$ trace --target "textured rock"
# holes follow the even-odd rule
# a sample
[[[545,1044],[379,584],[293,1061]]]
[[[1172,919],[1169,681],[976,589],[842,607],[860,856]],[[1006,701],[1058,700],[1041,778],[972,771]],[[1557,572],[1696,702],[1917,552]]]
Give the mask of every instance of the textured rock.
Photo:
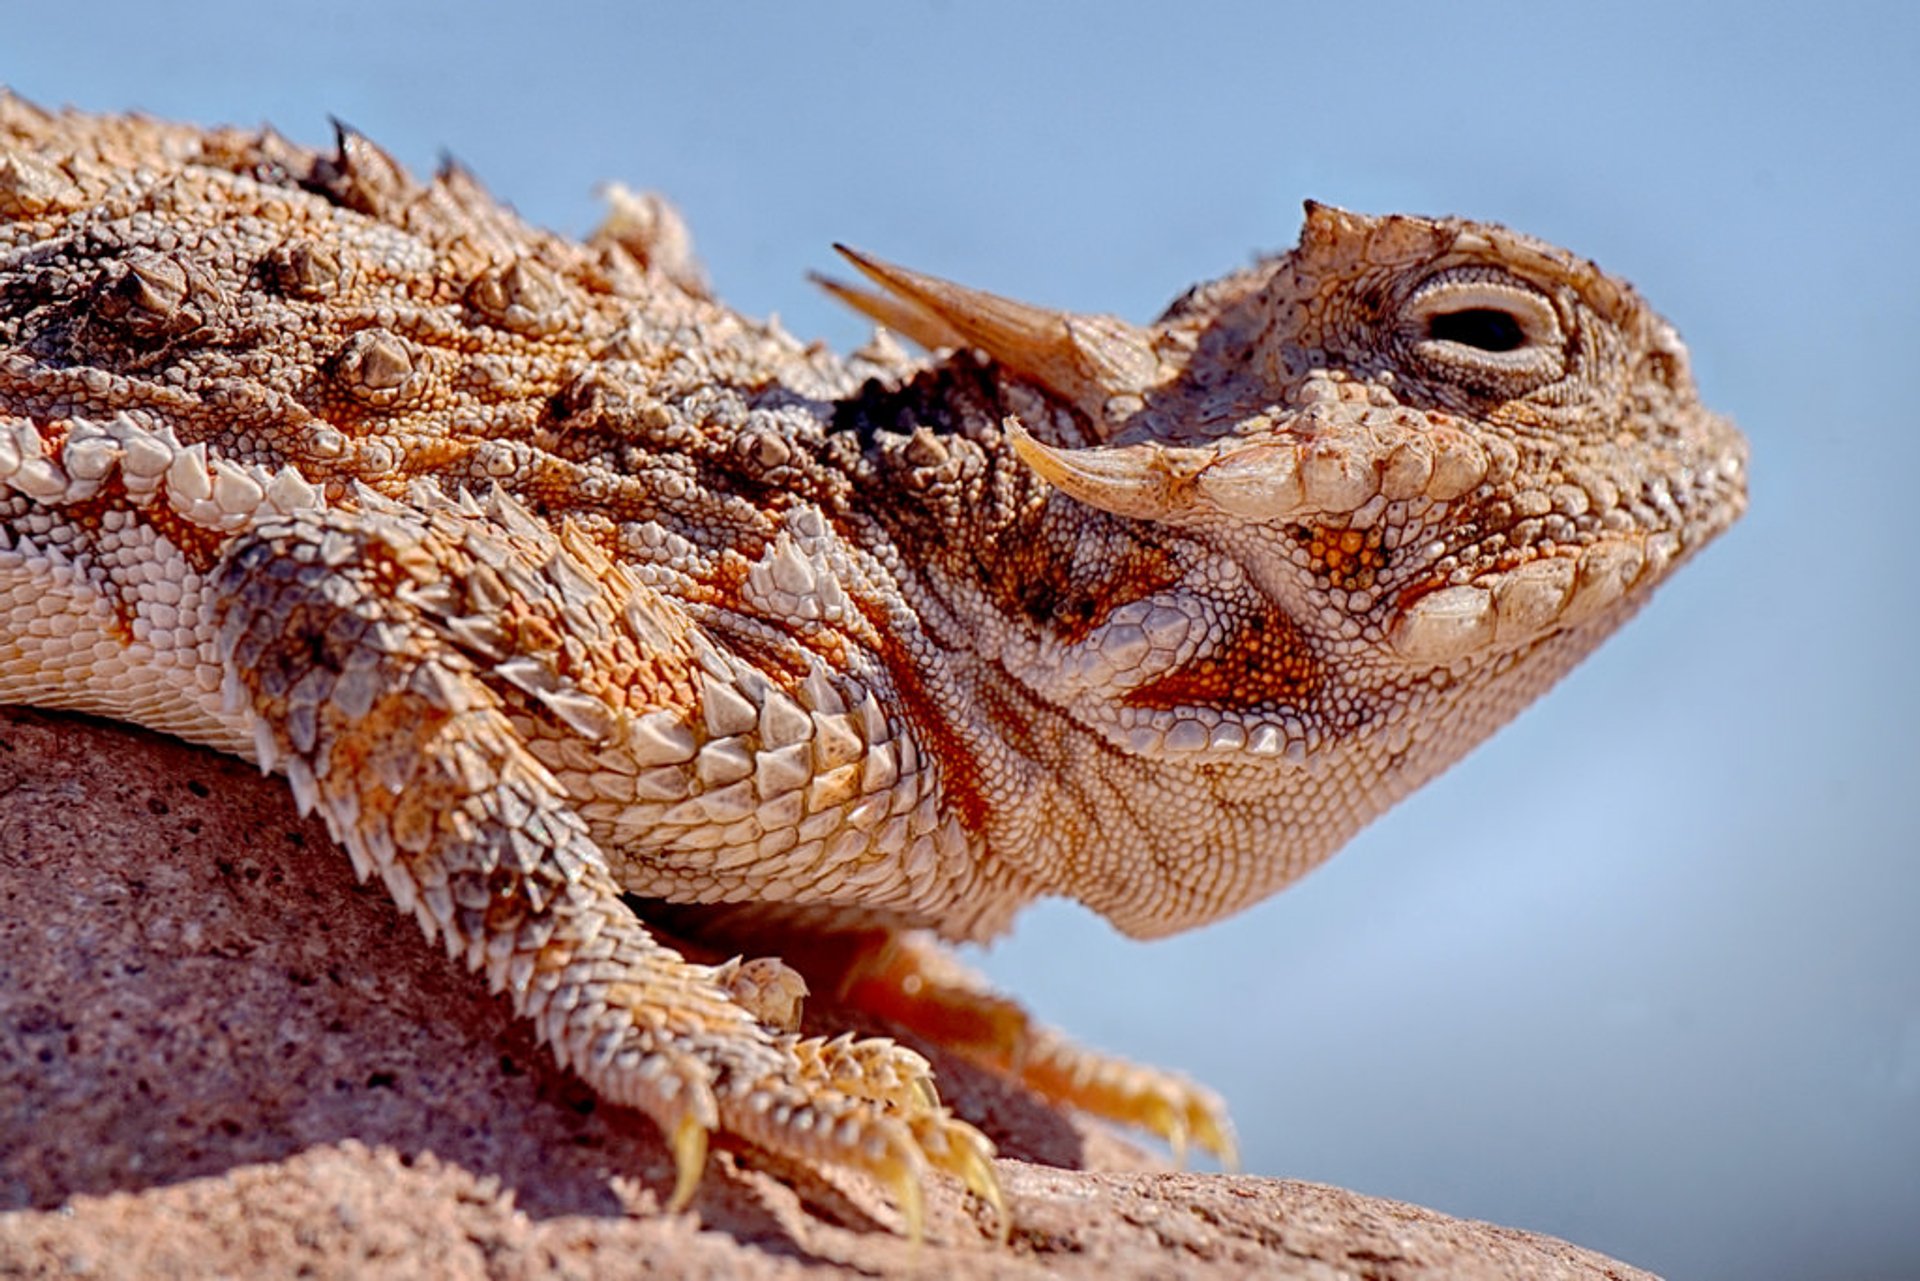
[[[1558,1241],[1308,1183],[1143,1171],[1139,1153],[948,1057],[936,1061],[944,1092],[995,1139],[1017,1224],[1008,1247],[995,1245],[983,1213],[944,1183],[929,1198],[929,1239],[918,1250],[895,1234],[899,1218],[878,1191],[851,1177],[836,1184],[749,1150],[716,1152],[691,1214],[660,1216],[673,1164],[647,1120],[604,1105],[547,1059],[501,1001],[435,952],[377,890],[359,886],[318,823],[296,819],[285,788],[237,761],[94,722],[0,708],[0,1208],[0,1275],[782,1276],[834,1268],[960,1276],[1639,1277],[1647,1275]],[[822,1019],[860,1022],[856,1011],[821,1009]]]

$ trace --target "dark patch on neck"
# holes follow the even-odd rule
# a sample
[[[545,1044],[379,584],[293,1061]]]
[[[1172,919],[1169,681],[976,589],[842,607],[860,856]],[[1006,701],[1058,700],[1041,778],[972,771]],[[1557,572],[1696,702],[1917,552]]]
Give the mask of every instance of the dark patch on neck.
[[[1167,588],[1181,576],[1177,547],[1161,526],[1119,518],[1075,502],[1054,491],[1016,456],[1002,424],[1015,410],[1003,369],[978,353],[962,352],[895,387],[873,382],[834,407],[828,447],[857,478],[858,505],[901,547],[911,548],[917,574],[932,582],[966,583],[993,603],[998,611],[1040,633],[1053,632],[1072,643],[1102,624],[1116,607]],[[1026,424],[1044,433],[1065,423]],[[1019,400],[1031,414],[1035,398],[1022,394]]]
[[[1023,616],[1040,632],[1052,632],[1068,643],[1077,643],[1104,623],[1116,608],[1170,588],[1181,576],[1177,550],[1154,539],[1154,527],[1124,521],[1057,497],[1022,528],[1004,536],[983,541],[976,561],[979,583],[1005,613]]]
[[[852,396],[834,404],[829,433],[854,433],[864,450],[884,442],[887,435],[906,436],[923,427],[939,435],[977,436],[982,425],[997,426],[1008,412],[998,368],[991,360],[975,352],[963,351],[940,363],[918,371],[907,382],[893,386],[871,378]]]

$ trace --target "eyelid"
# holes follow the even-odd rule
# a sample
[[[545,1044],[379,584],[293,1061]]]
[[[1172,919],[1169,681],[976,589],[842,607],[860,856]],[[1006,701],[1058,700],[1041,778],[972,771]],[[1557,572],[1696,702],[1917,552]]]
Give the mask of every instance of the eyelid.
[[[1555,306],[1543,293],[1499,268],[1461,265],[1438,273],[1417,286],[1400,307],[1397,328],[1402,352],[1432,378],[1482,394],[1515,398],[1558,381],[1567,371],[1567,335]],[[1520,328],[1524,342],[1510,350],[1489,351],[1454,340],[1430,336],[1430,323],[1435,316],[1478,309],[1498,310],[1510,316]]]

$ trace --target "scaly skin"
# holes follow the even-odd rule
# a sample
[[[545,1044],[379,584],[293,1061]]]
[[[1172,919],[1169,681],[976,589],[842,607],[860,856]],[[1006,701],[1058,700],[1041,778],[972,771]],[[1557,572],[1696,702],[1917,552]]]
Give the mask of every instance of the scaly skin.
[[[422,186],[356,134],[323,156],[274,136],[48,112],[0,100],[0,700],[83,710],[161,729],[275,769],[405,912],[486,977],[599,1094],[652,1116],[679,1154],[684,1203],[712,1131],[887,1182],[914,1232],[924,1174],[942,1169],[997,1201],[989,1142],[940,1106],[922,1057],[887,1040],[803,1039],[795,1030],[803,973],[1056,1099],[1228,1152],[1225,1114],[1201,1087],[1073,1048],[957,968],[936,941],[990,938],[1037,896],[1071,895],[1140,937],[1214,921],[1284,886],[1539,695],[1744,508],[1744,441],[1698,403],[1679,339],[1627,286],[1568,254],[1490,225],[1310,209],[1299,249],[1189,293],[1153,326],[1042,311],[848,254],[883,293],[827,282],[841,297],[939,354],[915,361],[884,336],[849,358],[804,345],[712,302],[665,205],[620,194],[608,225],[582,245],[525,226],[456,168]],[[655,937],[660,928],[737,943],[763,960],[695,965]]]

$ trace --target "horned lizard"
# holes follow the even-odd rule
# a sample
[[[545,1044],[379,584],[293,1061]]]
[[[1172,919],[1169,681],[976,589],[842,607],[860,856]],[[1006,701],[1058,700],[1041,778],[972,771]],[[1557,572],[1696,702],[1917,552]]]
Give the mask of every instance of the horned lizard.
[[[916,1233],[923,1178],[944,1170],[997,1202],[991,1143],[940,1104],[925,1058],[887,1038],[803,1037],[796,1016],[808,981],[972,1055],[1051,1098],[1226,1154],[1232,1142],[1219,1100],[1194,1083],[1078,1049],[989,992],[940,947],[997,935],[1036,897],[1071,896],[1142,938],[1209,923],[1285,886],[1540,695],[1744,509],[1744,441],[1698,401],[1680,339],[1627,285],[1563,251],[1489,224],[1308,207],[1298,248],[1189,291],[1149,326],[1028,306],[846,252],[874,288],[828,285],[886,328],[846,357],[733,313],[710,297],[670,207],[618,192],[607,224],[582,244],[527,226],[453,164],[424,184],[351,130],[321,154],[274,134],[45,111],[0,97],[0,699],[121,718],[253,760],[321,814],[357,868],[498,991],[602,1098],[646,1112],[677,1155],[676,1206],[696,1188],[710,1132],[883,1181]],[[662,940],[673,934],[736,942],[759,959],[700,965]]]

